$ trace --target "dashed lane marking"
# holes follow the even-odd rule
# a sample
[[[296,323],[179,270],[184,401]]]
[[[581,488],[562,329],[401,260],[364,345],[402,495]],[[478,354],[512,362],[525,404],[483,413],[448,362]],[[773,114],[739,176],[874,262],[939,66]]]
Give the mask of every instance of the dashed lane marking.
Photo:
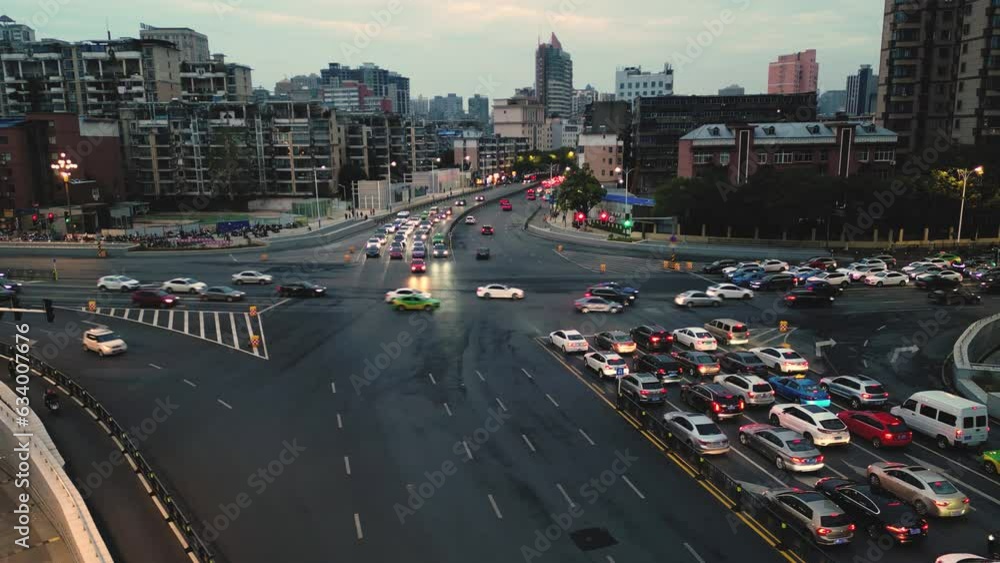
[[[507,407],[504,404],[499,397],[495,399],[498,405],[503,411],[507,411]]]
[[[158,370],[162,370],[163,368],[155,364],[151,363],[148,364],[148,365]]]
[[[447,403],[443,403],[445,404],[443,405],[448,415],[449,416],[453,416],[452,412],[448,404]]]
[[[586,440],[591,446],[596,446],[596,444],[582,428],[578,430],[580,431],[579,432]]]
[[[197,387],[197,385],[193,382],[187,379],[183,379],[184,382],[193,388]]]
[[[532,452],[536,452],[537,450],[536,449],[528,437],[524,434],[522,434],[522,437],[524,441]]]
[[[221,399],[216,400],[223,406],[231,410],[234,408],[226,402]]]
[[[622,475],[623,480],[635,493],[639,498],[644,500],[645,497],[626,475]]]
[[[488,494],[488,498],[491,505],[498,519],[502,519],[503,517],[492,494]]]

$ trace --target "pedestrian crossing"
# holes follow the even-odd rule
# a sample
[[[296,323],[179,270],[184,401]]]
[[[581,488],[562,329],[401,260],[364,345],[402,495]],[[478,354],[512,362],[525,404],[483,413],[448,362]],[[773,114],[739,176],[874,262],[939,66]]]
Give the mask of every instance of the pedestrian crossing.
[[[246,312],[227,312],[223,311],[100,307],[93,311],[84,306],[78,310],[88,314],[120,319],[182,334],[225,347],[265,360],[269,359],[264,333],[262,316],[258,315],[252,317]]]

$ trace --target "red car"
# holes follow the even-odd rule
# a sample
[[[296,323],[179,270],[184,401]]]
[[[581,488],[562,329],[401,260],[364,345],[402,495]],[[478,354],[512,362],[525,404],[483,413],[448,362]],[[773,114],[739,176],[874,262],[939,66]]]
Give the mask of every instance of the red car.
[[[858,411],[846,410],[837,413],[837,417],[846,425],[851,433],[865,440],[869,441],[874,448],[887,447],[904,447],[912,442],[912,433],[901,419],[886,412],[870,411]]]
[[[484,235],[493,235],[494,233],[494,229],[491,225],[486,225],[481,228],[481,234]]]
[[[159,308],[163,307],[170,308],[176,306],[178,298],[161,290],[138,290],[131,293],[131,302],[140,307],[147,307],[147,306]]]
[[[426,262],[422,259],[416,258],[411,261],[411,273],[422,273],[426,272]]]
[[[512,204],[508,201],[504,201],[502,202],[501,203],[501,210],[504,211],[512,211]]]

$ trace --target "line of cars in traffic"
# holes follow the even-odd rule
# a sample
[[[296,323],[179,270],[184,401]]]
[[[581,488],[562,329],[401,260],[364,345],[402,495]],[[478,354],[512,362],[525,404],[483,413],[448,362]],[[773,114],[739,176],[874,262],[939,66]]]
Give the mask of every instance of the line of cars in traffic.
[[[139,307],[170,308],[177,306],[181,294],[194,296],[201,301],[215,301],[234,302],[243,301],[246,297],[246,293],[229,286],[211,286],[194,278],[186,277],[173,278],[158,284],[142,284],[139,280],[123,275],[108,275],[98,279],[96,287],[100,292],[119,292],[129,294],[131,303]],[[317,297],[326,295],[326,288],[307,281],[295,281],[278,285],[274,290],[277,295],[283,297]],[[254,270],[245,270],[231,275],[232,284],[237,286],[250,285],[272,285],[274,281],[273,276]]]
[[[741,445],[772,462],[775,469],[787,472],[815,472],[826,466],[824,450],[860,440],[875,450],[908,447],[917,432],[934,441],[941,450],[954,446],[977,447],[988,440],[987,407],[943,391],[921,391],[889,409],[889,392],[880,382],[862,375],[836,375],[814,381],[808,378],[809,362],[787,347],[763,347],[711,356],[720,342],[744,340],[746,327],[733,320],[716,319],[703,326],[669,330],[657,325],[643,325],[626,331],[607,331],[588,337],[571,328],[551,332],[548,343],[566,354],[582,353],[584,365],[600,377],[618,381],[618,393],[638,403],[667,404],[669,387],[676,384],[685,410],[663,413],[664,428],[691,449],[703,455],[722,455],[733,449],[729,437],[719,425],[728,420],[741,418],[753,408],[767,409],[766,421],[741,424],[735,433]],[[858,527],[874,538],[885,535],[900,544],[927,537],[929,517],[953,517],[969,513],[970,497],[936,470],[913,463],[877,461],[865,468],[865,483],[829,477],[818,480],[812,490],[770,489],[763,496],[788,524],[803,528],[820,546],[849,543]],[[983,470],[995,475],[1000,464],[1000,451],[982,453]],[[832,396],[850,407],[834,413]],[[626,357],[633,354],[631,370]],[[725,335],[716,342],[713,334]]]
[[[383,301],[398,311],[419,310],[430,312],[440,308],[441,301],[435,298],[428,292],[408,287],[404,287],[386,292]],[[526,293],[523,289],[497,283],[491,283],[476,288],[476,296],[484,300],[507,299],[517,301],[525,298]]]

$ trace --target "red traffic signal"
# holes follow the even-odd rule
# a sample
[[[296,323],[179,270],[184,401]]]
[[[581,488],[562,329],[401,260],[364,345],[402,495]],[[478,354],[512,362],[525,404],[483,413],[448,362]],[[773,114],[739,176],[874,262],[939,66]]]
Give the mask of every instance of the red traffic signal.
[[[39,219],[39,218],[38,214],[33,214],[31,218],[33,223],[33,224],[37,224]]]
[[[608,219],[608,214],[606,211],[602,211],[600,215],[600,220],[603,221],[607,221]]]
[[[54,213],[50,212],[47,214],[47,218],[49,222],[52,222],[54,218]]]
[[[585,214],[581,212],[578,212],[576,215],[576,220],[579,222],[583,222],[585,219]]]

